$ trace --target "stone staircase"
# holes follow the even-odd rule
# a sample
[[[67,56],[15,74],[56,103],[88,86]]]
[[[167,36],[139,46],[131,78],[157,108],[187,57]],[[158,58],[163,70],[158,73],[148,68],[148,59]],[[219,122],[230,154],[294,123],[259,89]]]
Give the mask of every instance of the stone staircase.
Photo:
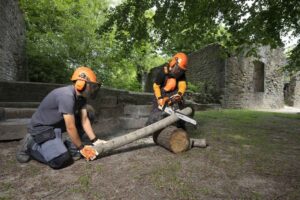
[[[104,139],[108,139],[126,134],[141,128],[145,126],[152,108],[152,105],[117,104],[113,103],[112,99],[108,99],[106,103],[102,102],[102,106],[96,109],[96,113],[97,117],[96,122],[93,126],[95,132],[100,138]],[[19,140],[23,138],[27,131],[27,125],[30,120],[30,118],[35,111],[39,103],[37,102],[0,102],[0,141],[4,141]],[[203,105],[193,103],[194,110],[218,109],[219,106],[207,104]],[[192,103],[187,102],[187,106]]]
[[[123,107],[118,109],[118,116],[112,117],[111,116],[112,114],[104,116],[99,116],[97,123],[93,125],[94,130],[97,135],[101,138],[106,139],[108,139],[126,134],[141,128],[144,127],[147,121],[152,108],[152,105],[136,105],[128,104]]]
[[[104,139],[108,139],[129,133],[145,126],[153,105],[119,104],[111,98],[106,98],[101,102],[101,106],[98,104],[93,105],[96,110],[97,117],[96,122],[93,126],[95,132],[100,138]],[[32,115],[36,109],[40,102],[0,102],[0,141],[4,141],[19,140],[23,138],[27,131],[27,125]],[[217,109],[220,107],[217,105],[213,105],[205,104],[205,105],[188,102],[186,103],[194,106],[195,110]]]
[[[98,112],[98,117],[97,121],[93,126],[96,134],[103,138],[107,139],[125,134],[138,129],[144,127],[150,113],[152,106],[150,105],[134,105],[128,104],[123,106],[113,107],[106,109],[100,109]],[[27,131],[27,125],[29,122],[32,115],[35,111],[39,103],[37,102],[0,102],[0,141],[6,141],[19,140],[23,138]]]
[[[38,104],[39,103],[32,103],[34,102],[29,103],[9,102],[1,102],[0,105],[0,118],[0,141],[4,141],[19,140],[23,138],[27,131],[27,124],[29,123],[30,119],[30,118],[35,111]]]

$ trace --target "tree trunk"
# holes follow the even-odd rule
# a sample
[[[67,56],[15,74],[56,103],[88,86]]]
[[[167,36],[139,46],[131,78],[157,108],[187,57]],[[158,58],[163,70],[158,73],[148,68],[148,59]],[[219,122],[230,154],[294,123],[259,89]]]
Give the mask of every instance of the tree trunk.
[[[190,140],[188,135],[186,131],[181,128],[177,128],[176,126],[168,126],[159,133],[156,139],[156,143],[161,146],[165,148],[174,153],[180,153],[188,150],[189,148],[190,150]]]
[[[124,145],[128,144],[137,140],[148,136],[159,130],[160,130],[173,123],[179,120],[179,118],[174,114],[171,115],[157,122],[145,127],[132,132],[127,134],[123,136],[117,137],[108,141],[104,144],[100,144],[95,146],[95,148],[99,153],[100,155],[104,153],[120,147]],[[189,107],[187,107],[180,111],[180,112],[185,115],[189,115],[192,113],[192,109]]]

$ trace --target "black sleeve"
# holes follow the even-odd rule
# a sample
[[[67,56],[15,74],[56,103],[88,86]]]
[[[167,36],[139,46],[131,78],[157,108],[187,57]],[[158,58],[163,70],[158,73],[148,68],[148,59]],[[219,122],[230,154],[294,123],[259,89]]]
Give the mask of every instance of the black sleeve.
[[[183,75],[178,78],[178,81],[186,81],[186,77],[185,72]]]
[[[165,75],[163,69],[164,68],[161,68],[158,73],[154,80],[154,84],[155,83],[158,85],[163,85],[165,80]]]

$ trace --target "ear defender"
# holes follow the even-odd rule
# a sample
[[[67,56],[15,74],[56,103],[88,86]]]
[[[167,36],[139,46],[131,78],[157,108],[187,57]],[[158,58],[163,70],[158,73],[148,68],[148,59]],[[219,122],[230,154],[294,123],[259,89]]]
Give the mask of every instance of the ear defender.
[[[84,80],[77,80],[75,84],[75,88],[79,91],[83,91],[85,89],[85,85],[86,85]]]

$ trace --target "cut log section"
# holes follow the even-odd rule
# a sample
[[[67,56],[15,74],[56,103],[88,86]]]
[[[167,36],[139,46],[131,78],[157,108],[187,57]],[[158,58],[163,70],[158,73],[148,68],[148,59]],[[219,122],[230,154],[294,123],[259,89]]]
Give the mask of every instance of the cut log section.
[[[188,135],[186,131],[181,128],[177,128],[176,126],[169,126],[164,129],[158,134],[156,139],[152,138],[157,141],[155,142],[159,145],[165,148],[174,153],[180,153],[188,150],[189,148],[190,150],[190,140]]]

